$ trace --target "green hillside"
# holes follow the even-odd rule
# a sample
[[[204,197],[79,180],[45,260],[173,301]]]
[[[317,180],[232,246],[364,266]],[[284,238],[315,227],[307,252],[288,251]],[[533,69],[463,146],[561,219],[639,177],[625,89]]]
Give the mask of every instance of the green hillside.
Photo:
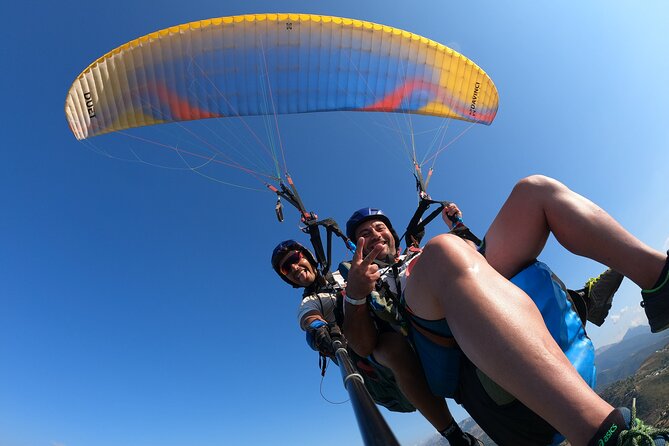
[[[669,343],[648,357],[641,365],[634,375],[614,383],[605,388],[600,394],[603,398],[615,407],[620,406],[630,406],[632,398],[636,398],[637,416],[648,424],[658,427],[669,427]]]

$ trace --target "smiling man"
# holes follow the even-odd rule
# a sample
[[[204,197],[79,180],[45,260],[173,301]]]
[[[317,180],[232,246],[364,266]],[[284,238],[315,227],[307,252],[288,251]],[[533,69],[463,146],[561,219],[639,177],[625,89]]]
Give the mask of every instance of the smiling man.
[[[314,264],[313,256],[303,247],[295,242],[287,251],[278,261],[278,272],[282,278],[287,279],[287,282],[295,287],[305,288],[314,283],[316,279],[316,270]]]

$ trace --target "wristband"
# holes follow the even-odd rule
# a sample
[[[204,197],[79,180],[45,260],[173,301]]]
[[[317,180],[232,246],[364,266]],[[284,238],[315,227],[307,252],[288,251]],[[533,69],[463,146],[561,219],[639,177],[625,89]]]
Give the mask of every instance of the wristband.
[[[324,320],[316,319],[309,324],[309,328],[313,329],[317,329],[328,324],[323,321]]]
[[[357,306],[363,305],[367,303],[367,299],[366,298],[360,299],[354,299],[352,298],[347,295],[345,295],[344,300],[345,298],[345,301],[352,305]]]

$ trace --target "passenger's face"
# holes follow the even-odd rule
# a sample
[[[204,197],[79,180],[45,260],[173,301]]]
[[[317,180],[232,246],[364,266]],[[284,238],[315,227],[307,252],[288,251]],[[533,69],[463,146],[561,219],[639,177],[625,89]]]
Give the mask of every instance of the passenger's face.
[[[369,254],[376,246],[382,245],[383,248],[376,258],[380,260],[387,259],[393,259],[396,255],[397,251],[393,234],[384,222],[380,220],[367,220],[358,226],[356,230],[356,239],[362,237],[365,243],[363,253],[365,255]]]
[[[281,260],[279,269],[283,275],[296,285],[303,287],[309,286],[315,281],[316,275],[315,269],[302,252],[298,250],[288,252]]]

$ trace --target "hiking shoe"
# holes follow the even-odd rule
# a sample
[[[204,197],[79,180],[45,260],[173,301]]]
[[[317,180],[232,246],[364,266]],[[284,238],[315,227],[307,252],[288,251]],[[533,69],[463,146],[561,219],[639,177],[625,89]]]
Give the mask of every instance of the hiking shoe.
[[[619,435],[617,443],[618,446],[665,446],[669,445],[669,429],[659,429],[646,425],[636,417],[636,409],[635,405],[636,399],[633,399],[631,411],[626,408],[617,408],[622,414],[628,426],[628,430],[622,430]]]
[[[669,251],[667,251],[668,256],[656,287],[651,290],[641,290],[642,300],[641,305],[644,309],[648,318],[650,327],[653,334],[669,328]],[[664,279],[661,278],[664,274]]]
[[[612,305],[613,296],[618,289],[624,277],[623,275],[612,269],[608,269],[597,277],[589,279],[586,283],[583,290],[587,309],[587,320],[600,327],[607,316]]]
[[[669,328],[669,273],[665,279],[657,288],[650,290],[641,290],[642,300],[641,305],[644,309],[646,313],[652,333],[656,333]]]

